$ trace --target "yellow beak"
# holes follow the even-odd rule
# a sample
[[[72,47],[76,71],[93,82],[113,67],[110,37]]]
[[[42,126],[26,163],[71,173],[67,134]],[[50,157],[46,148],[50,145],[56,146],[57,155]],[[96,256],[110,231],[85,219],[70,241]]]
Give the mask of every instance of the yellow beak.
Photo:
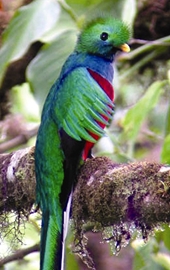
[[[126,44],[122,44],[119,48],[124,52],[130,52],[130,46],[129,48],[128,44],[124,43]]]

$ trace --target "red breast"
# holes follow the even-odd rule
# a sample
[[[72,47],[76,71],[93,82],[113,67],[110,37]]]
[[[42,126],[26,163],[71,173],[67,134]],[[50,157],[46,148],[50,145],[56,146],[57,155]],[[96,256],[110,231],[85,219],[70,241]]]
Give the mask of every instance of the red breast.
[[[113,87],[109,81],[105,78],[96,72],[88,68],[88,71],[93,78],[100,86],[103,90],[113,102],[114,99],[114,91]],[[82,158],[84,159],[82,160],[86,160],[88,156],[90,149],[93,147],[94,143],[90,142],[86,142],[83,152]],[[90,132],[88,133],[96,140],[100,139],[99,138],[99,136]],[[104,129],[106,125],[98,121],[95,121]],[[107,121],[110,120],[105,116],[102,117]]]

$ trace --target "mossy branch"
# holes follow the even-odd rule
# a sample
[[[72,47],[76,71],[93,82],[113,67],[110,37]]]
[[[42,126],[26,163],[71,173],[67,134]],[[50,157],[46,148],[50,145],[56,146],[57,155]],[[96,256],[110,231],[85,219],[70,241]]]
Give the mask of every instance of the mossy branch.
[[[168,166],[152,162],[137,162],[126,164],[116,164],[111,160],[105,157],[99,157],[91,160],[88,160],[82,168],[79,176],[78,183],[75,190],[73,200],[73,217],[76,223],[84,221],[95,223],[99,223],[103,226],[108,226],[122,222],[127,222],[132,221],[138,223],[144,223],[150,225],[157,224],[161,222],[170,222],[170,166]]]
[[[116,223],[120,221],[125,221],[137,219],[149,223],[166,222],[170,222],[170,166],[165,165],[152,162],[137,162],[126,164],[116,164],[111,160],[105,157],[97,157],[99,158],[90,159],[82,166],[78,178],[78,182],[74,193],[73,202],[73,216],[76,221],[81,220],[95,222],[99,222],[106,226]],[[19,150],[8,154],[0,154],[0,213],[18,210],[22,209],[26,211],[31,208],[35,201],[35,187],[36,183],[35,179],[34,162],[34,147]]]
[[[111,160],[105,157],[99,157],[87,160],[80,170],[76,186],[73,197],[72,218],[73,218],[76,232],[76,245],[75,252],[81,253],[84,258],[86,263],[93,269],[95,269],[93,262],[86,249],[86,241],[84,241],[84,225],[89,223],[91,227],[102,231],[109,226],[113,226],[113,231],[121,231],[125,234],[124,224],[132,224],[137,228],[141,228],[143,237],[147,238],[147,230],[151,230],[162,222],[170,223],[170,166],[152,162],[137,162],[125,164],[116,164]],[[28,215],[35,201],[35,187],[36,183],[34,165],[34,147],[16,151],[12,153],[0,155],[0,216],[11,211]],[[114,235],[109,238],[115,241],[120,245],[120,232],[117,239]],[[130,233],[126,231],[126,236]]]
[[[120,251],[122,243],[127,245],[132,235],[132,228],[137,230],[141,233],[141,237],[146,240],[149,234],[162,222],[170,222],[170,166],[168,166],[152,162],[137,162],[126,164],[116,164],[110,159],[103,157],[87,160],[81,170],[78,179],[78,183],[75,190],[73,198],[73,209],[72,216],[74,221],[75,231],[75,250],[81,257],[84,262],[92,269],[96,269],[94,262],[86,247],[87,240],[84,234],[86,231],[86,224],[88,224],[92,230],[103,232],[103,236],[106,241],[112,241],[115,252]]]
[[[1,154],[0,157],[0,215],[12,211],[14,211],[18,213],[22,212],[28,215],[35,201],[35,187],[36,179],[35,181],[34,162],[34,148],[27,148],[23,149],[7,154]]]

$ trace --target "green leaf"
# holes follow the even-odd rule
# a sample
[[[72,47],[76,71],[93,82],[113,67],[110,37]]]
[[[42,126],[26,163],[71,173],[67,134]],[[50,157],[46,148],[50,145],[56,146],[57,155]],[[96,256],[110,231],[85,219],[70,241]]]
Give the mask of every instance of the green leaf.
[[[81,6],[85,6],[94,5],[99,3],[103,0],[93,0],[89,1],[85,0],[81,0],[81,3],[80,0],[67,0],[67,3],[70,5],[78,5],[77,9],[78,7],[79,9],[80,4]]]
[[[168,164],[170,164],[170,134],[167,136],[166,137],[163,144],[161,156],[161,162]]]
[[[133,270],[150,270],[148,269],[160,270],[160,268],[158,264],[153,260],[153,258],[155,247],[157,247],[157,244],[155,240],[153,239],[151,239],[146,243],[145,244],[143,240],[136,240],[132,242],[132,246],[135,252],[134,256],[133,265]]]
[[[126,0],[124,3],[124,7],[122,13],[123,11],[122,16],[122,20],[127,23],[132,26],[133,24],[134,18],[135,20],[136,10],[136,6],[137,2],[134,0]]]
[[[58,3],[52,0],[37,0],[26,6],[21,7],[15,14],[10,23],[3,36],[3,45],[0,51],[0,83],[2,82],[3,76],[6,68],[10,62],[18,59],[26,52],[30,45],[32,43],[37,40],[41,40],[44,34],[50,30],[54,25],[59,17],[60,9]]]
[[[70,227],[69,229],[66,240],[66,258],[65,262],[66,260],[65,270],[78,270],[80,269],[79,266],[78,262],[74,253],[73,251],[72,253],[70,247],[73,245],[74,241],[74,235],[72,231],[71,229],[70,231]]]
[[[24,83],[24,84],[18,86],[18,85],[14,87],[13,88],[11,92],[11,100],[13,105],[12,106],[12,112],[14,112],[16,114],[20,113],[26,119],[29,121],[37,122],[40,120],[40,116],[38,104],[37,104],[33,95],[31,91],[30,90],[28,83]]]
[[[168,224],[166,224],[164,225],[163,240],[166,248],[170,250],[170,228]]]
[[[153,257],[154,261],[159,265],[161,266],[161,269],[168,270],[170,269],[170,256],[167,254],[161,253],[157,253],[159,254],[153,255]]]
[[[75,44],[76,35],[76,31],[70,30],[64,32],[57,36],[57,38],[50,44],[44,45],[40,52],[29,65],[27,71],[27,78],[31,86],[31,89],[34,91],[35,97],[40,106],[41,107],[51,87],[55,81],[58,77],[62,66],[69,54],[73,51]]]
[[[169,107],[167,113],[166,120],[165,131],[165,135],[168,135],[170,132],[170,101],[169,103]]]
[[[160,96],[162,92],[163,87],[166,83],[166,81],[157,81],[152,84],[147,90],[143,97],[128,111],[123,121],[124,133],[127,139],[131,140],[135,140],[136,137],[139,131],[140,127],[142,123],[149,113],[155,106],[158,102]]]
[[[165,247],[169,250],[170,250],[170,228],[169,224],[165,224],[167,223],[161,225],[161,229],[155,230],[155,234],[154,236],[156,240],[158,243],[159,244],[163,242],[164,242]]]
[[[117,18],[122,18],[122,13],[123,15],[124,11],[125,4],[127,8],[127,4],[127,0],[90,0],[92,1],[82,0],[67,0],[67,4],[71,6],[77,14],[85,15],[88,18],[92,18],[97,15],[106,14],[108,14]],[[131,17],[134,12],[134,5],[132,9],[133,2],[136,0],[129,0],[128,1],[130,1],[130,12],[126,14],[126,18],[124,13],[123,19],[128,19],[127,20],[127,22],[132,21]]]

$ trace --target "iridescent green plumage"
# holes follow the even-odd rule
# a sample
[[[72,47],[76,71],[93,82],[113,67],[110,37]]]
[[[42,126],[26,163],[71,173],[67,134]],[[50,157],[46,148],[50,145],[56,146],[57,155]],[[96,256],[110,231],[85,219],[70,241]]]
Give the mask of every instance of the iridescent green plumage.
[[[109,106],[112,106],[112,101],[108,97],[101,89],[98,84],[94,82],[87,70],[82,67],[78,67],[69,74],[69,76],[65,78],[63,85],[64,88],[67,89],[67,94],[70,98],[66,100],[65,92],[57,92],[54,100],[53,101],[53,106],[54,110],[53,112],[54,116],[59,127],[64,129],[66,133],[76,140],[83,140],[95,142],[95,140],[89,135],[88,130],[100,136],[101,137],[104,133],[102,128],[96,124],[95,120],[99,119],[102,123],[102,118],[98,116],[101,114],[107,116],[107,112],[111,110]],[[57,101],[59,100],[65,105],[61,107]],[[91,85],[93,85],[93,90],[92,92]],[[71,85],[69,84],[71,80]],[[74,105],[73,101],[74,99]]]
[[[129,31],[126,25],[120,21],[112,18],[98,18],[85,26],[82,32],[79,36],[77,44],[74,51],[69,57],[63,67],[60,75],[58,79],[51,89],[46,101],[43,109],[41,123],[37,138],[35,154],[35,161],[37,185],[36,190],[37,201],[42,211],[41,255],[41,270],[60,270],[64,268],[61,262],[63,231],[63,222],[66,212],[69,210],[67,206],[69,196],[75,184],[76,169],[83,153],[86,147],[86,152],[84,159],[88,156],[90,149],[93,145],[104,133],[104,128],[113,115],[113,90],[111,84],[113,77],[113,68],[112,63],[114,59],[114,55],[117,50],[127,50],[129,46],[125,45],[129,38]],[[107,93],[106,87],[109,87],[110,94]]]
[[[119,49],[120,49],[121,45],[126,43],[129,40],[130,36],[130,32],[128,26],[121,21],[117,19],[111,17],[105,18],[106,17],[101,17],[95,19],[91,21],[86,25],[84,27],[82,33],[79,37],[77,45],[76,50],[82,52],[86,52],[97,55],[103,55],[107,57],[112,57],[114,52]],[[105,41],[101,43],[101,38],[100,40],[95,37],[100,37],[102,33],[107,33],[108,37]]]

